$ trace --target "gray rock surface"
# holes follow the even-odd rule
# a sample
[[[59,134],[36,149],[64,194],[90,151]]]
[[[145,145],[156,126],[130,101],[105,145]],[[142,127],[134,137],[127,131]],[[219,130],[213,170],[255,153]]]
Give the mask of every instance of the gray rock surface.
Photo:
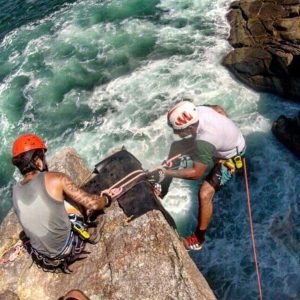
[[[61,274],[45,273],[34,264],[28,254],[23,250],[14,262],[0,264],[0,299],[19,299],[24,300],[40,299],[47,300],[57,299],[71,289],[79,289],[86,293],[92,300],[109,299],[193,299],[198,300],[205,299],[210,300],[215,298],[205,279],[198,270],[181,243],[177,235],[164,219],[160,211],[151,211],[126,225],[126,217],[115,201],[100,217],[101,229],[101,241],[95,245],[87,245],[86,250],[91,251],[86,259],[74,263],[71,267],[73,273],[69,275]],[[50,163],[51,170],[59,170],[68,174],[79,184],[85,182],[91,175],[78,155],[71,148],[60,152]],[[14,213],[11,211],[0,226],[0,255],[11,248],[18,240],[18,235],[21,230]]]
[[[234,48],[223,60],[223,64],[242,82],[256,90],[270,92],[299,101],[300,99],[300,4],[299,0],[239,0],[231,3],[229,12],[227,18],[231,27],[229,41]]]

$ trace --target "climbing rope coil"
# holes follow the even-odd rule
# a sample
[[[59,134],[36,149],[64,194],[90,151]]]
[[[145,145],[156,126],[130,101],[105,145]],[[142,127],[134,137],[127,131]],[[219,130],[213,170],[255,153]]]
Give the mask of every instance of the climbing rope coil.
[[[0,264],[7,263],[15,261],[15,260],[19,255],[24,248],[24,244],[23,244],[22,240],[18,240],[12,247],[8,247],[9,249],[5,251],[4,252],[1,256],[0,260]],[[11,252],[9,255],[7,254],[10,252]],[[6,256],[8,257],[5,257]]]

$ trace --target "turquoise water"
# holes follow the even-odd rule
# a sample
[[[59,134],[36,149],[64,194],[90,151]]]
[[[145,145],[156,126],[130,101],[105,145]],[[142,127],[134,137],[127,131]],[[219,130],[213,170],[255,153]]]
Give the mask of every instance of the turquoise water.
[[[265,299],[300,299],[300,239],[299,200],[300,188],[298,182],[300,162],[277,142],[270,132],[272,121],[282,113],[292,116],[299,110],[299,105],[271,95],[255,93],[234,80],[220,64],[221,58],[231,49],[226,40],[229,28],[225,20],[228,2],[224,0],[160,0],[62,1],[46,1],[32,0],[20,1],[0,1],[0,116],[1,132],[0,165],[1,169],[0,186],[0,210],[2,219],[11,206],[10,191],[12,183],[18,176],[10,162],[11,145],[16,135],[27,132],[34,132],[42,136],[48,144],[50,157],[62,147],[71,146],[77,150],[91,168],[113,149],[125,145],[148,169],[158,164],[166,157],[169,145],[174,138],[166,124],[166,113],[170,104],[182,96],[193,97],[195,104],[214,103],[222,105],[244,133],[248,146],[248,164],[254,224],[263,288]],[[212,223],[209,229],[207,242],[203,251],[191,255],[213,289],[219,299],[257,299],[257,287],[252,255],[243,178],[239,176],[216,196]],[[180,235],[188,235],[193,231],[197,216],[197,200],[193,193],[198,187],[182,180],[174,180],[169,196],[162,202],[176,220]]]

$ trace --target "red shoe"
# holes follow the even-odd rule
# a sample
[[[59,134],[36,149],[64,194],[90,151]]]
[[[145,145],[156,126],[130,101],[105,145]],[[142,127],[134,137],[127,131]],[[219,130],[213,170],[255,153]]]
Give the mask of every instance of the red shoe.
[[[204,241],[200,241],[195,234],[191,235],[191,236],[184,239],[183,240],[184,245],[187,250],[189,250],[200,251],[202,248],[204,244]]]

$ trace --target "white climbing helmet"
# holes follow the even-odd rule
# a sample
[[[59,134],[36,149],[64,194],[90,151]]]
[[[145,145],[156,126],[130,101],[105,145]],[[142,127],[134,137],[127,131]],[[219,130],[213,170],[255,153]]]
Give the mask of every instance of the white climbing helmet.
[[[168,116],[167,114],[168,121],[168,125],[172,127],[173,129],[178,130],[184,129],[193,124],[197,123],[199,119],[198,113],[196,107],[192,102],[188,101],[182,101],[178,103],[168,111]]]

